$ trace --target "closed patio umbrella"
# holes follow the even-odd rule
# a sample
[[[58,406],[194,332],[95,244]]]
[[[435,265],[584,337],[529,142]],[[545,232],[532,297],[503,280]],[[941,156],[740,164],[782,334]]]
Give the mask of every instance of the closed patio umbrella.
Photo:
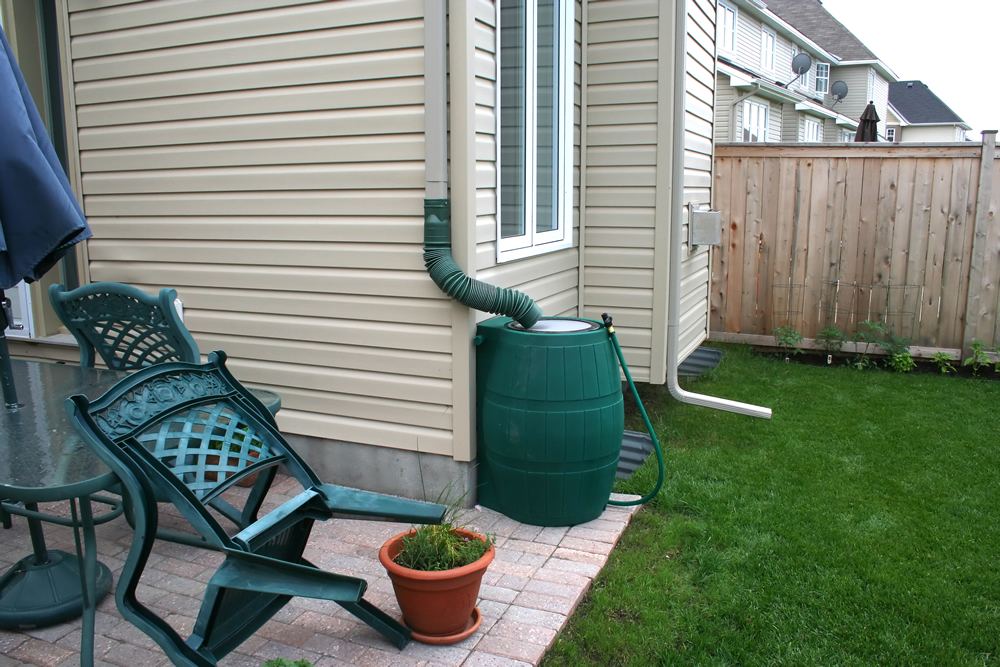
[[[855,142],[878,142],[878,134],[877,125],[880,119],[874,106],[873,101],[870,101],[860,117],[858,127],[855,138]]]
[[[0,304],[7,304],[3,290],[12,287],[23,280],[30,282],[37,280],[75,244],[91,236],[91,232],[53,147],[5,36],[0,27],[0,162]],[[9,325],[9,314],[5,307],[0,309],[0,382],[7,407],[17,407],[6,339],[3,332]]]

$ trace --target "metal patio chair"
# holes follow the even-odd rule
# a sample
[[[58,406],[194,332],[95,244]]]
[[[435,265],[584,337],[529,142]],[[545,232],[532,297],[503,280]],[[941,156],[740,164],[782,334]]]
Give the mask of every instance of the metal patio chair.
[[[155,365],[127,377],[93,403],[80,394],[67,400],[67,412],[84,441],[120,478],[135,504],[135,535],[116,588],[116,600],[122,615],[157,642],[175,665],[212,665],[249,637],[295,595],[335,601],[400,647],[406,645],[411,631],[363,599],[366,583],[363,579],[322,571],[302,558],[314,521],[338,517],[394,520],[413,523],[440,523],[446,507],[322,483],[312,469],[293,451],[276,427],[260,413],[253,396],[227,371],[223,352],[213,352],[205,365],[176,362]],[[156,495],[165,495],[204,539],[206,547],[222,552],[226,558],[209,582],[193,632],[186,640],[136,598],[136,588],[148,560],[158,525]],[[305,489],[298,495],[230,537],[209,509],[241,477],[282,464]]]

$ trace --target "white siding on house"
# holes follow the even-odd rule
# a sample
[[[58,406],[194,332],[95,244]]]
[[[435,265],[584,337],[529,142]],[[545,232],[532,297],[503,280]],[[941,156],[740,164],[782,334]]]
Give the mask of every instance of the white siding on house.
[[[801,140],[802,133],[801,129],[802,119],[800,118],[801,114],[795,110],[793,103],[784,103],[782,106],[782,117],[780,141],[785,142],[796,142]]]
[[[855,66],[831,66],[831,85],[837,81],[842,81],[848,85],[848,96],[836,105],[835,110],[840,113],[854,119],[859,118],[869,100],[867,96],[868,84],[868,71],[871,67],[859,65]],[[828,93],[825,97],[825,105],[828,106],[834,101]]]
[[[72,78],[76,100],[84,208],[95,234],[89,246],[91,279],[127,282],[151,292],[164,284],[176,288],[185,305],[186,322],[203,351],[227,349],[234,373],[244,381],[274,389],[282,395],[281,428],[288,433],[449,455],[453,454],[451,304],[426,275],[421,258],[423,210],[423,4],[421,0],[344,0],[337,2],[274,0],[121,4],[92,9],[93,1],[69,0]]]
[[[590,0],[588,7],[588,66],[586,240],[584,259],[584,316],[599,319],[601,312],[610,312],[615,319],[616,330],[633,377],[648,382],[652,333],[654,247],[657,152],[658,3],[645,0]]]
[[[719,72],[716,78],[716,95],[714,136],[716,142],[729,142],[734,140],[735,136],[730,134],[730,115],[733,103],[739,96],[739,91],[729,84],[729,77]]]

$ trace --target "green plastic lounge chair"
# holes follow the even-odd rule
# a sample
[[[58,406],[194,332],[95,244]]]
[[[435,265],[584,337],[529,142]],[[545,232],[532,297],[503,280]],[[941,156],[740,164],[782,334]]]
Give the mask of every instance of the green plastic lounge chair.
[[[97,355],[110,370],[135,371],[155,364],[173,361],[200,363],[200,354],[197,344],[183,323],[173,304],[178,295],[174,289],[162,288],[156,297],[130,285],[113,282],[95,282],[67,292],[61,283],[50,286],[49,294],[53,309],[80,345],[80,366],[94,367]],[[242,527],[255,520],[258,509],[271,484],[275,471],[269,468],[253,482],[255,492],[250,498],[257,506],[250,505],[245,513],[234,514],[233,509],[218,502],[218,510]],[[251,388],[251,392],[262,404],[273,418],[280,408],[280,396],[273,391]],[[158,538],[189,544],[201,541],[185,533],[161,530]],[[128,522],[133,523],[132,509],[126,498],[125,512]],[[108,489],[114,493],[121,493],[119,488]],[[162,496],[157,496],[161,502],[167,499]]]
[[[410,630],[363,599],[365,580],[320,570],[302,557],[314,521],[338,517],[394,520],[413,523],[440,523],[446,507],[325,484],[293,450],[272,423],[261,415],[251,394],[226,370],[224,352],[212,352],[204,365],[176,362],[155,365],[129,376],[92,404],[82,394],[67,399],[67,412],[84,441],[119,476],[135,503],[135,535],[116,588],[116,602],[123,616],[156,641],[175,665],[213,665],[249,637],[295,595],[335,601],[402,649],[409,639]],[[136,589],[150,554],[158,523],[156,495],[164,494],[205,539],[207,546],[225,554],[225,560],[209,581],[193,632],[186,640],[136,598]],[[305,489],[298,495],[230,537],[209,510],[209,504],[241,477],[282,464]]]

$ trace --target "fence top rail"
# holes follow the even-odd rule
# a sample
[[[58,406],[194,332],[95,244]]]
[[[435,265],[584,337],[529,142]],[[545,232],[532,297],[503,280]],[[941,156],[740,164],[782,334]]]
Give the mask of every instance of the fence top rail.
[[[738,143],[716,143],[715,157],[827,157],[930,158],[945,157],[980,158],[982,154],[982,144],[969,142],[927,143],[822,143]]]

